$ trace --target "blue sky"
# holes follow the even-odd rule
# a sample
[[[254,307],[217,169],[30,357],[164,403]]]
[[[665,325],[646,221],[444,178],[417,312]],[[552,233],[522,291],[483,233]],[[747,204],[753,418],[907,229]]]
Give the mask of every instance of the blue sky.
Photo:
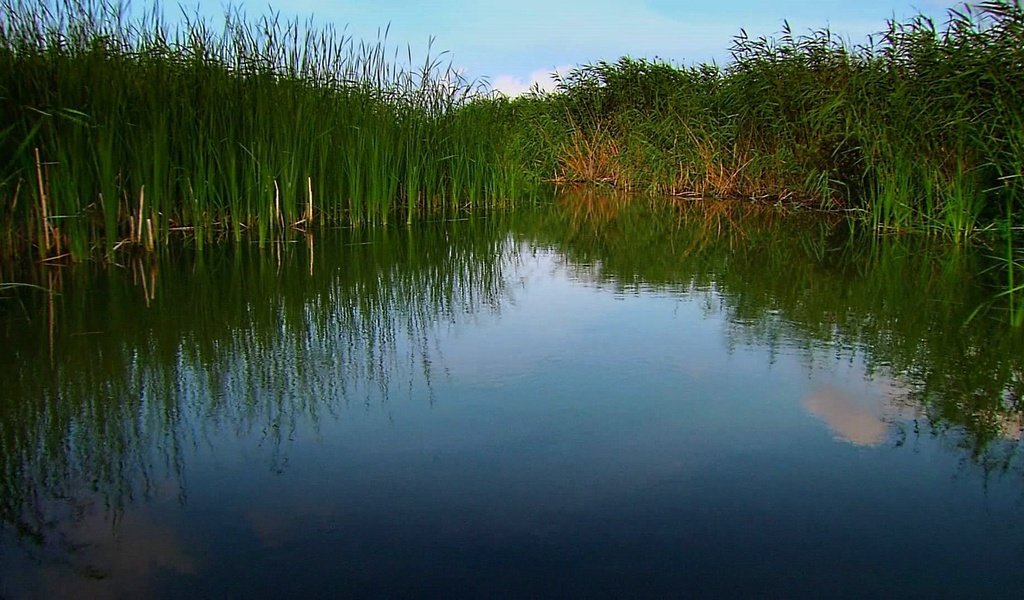
[[[715,61],[726,64],[731,39],[743,28],[754,37],[778,31],[786,18],[797,33],[826,26],[855,42],[862,42],[867,34],[881,30],[888,18],[902,19],[922,12],[943,23],[947,8],[959,3],[945,0],[775,0],[768,2],[746,0],[692,1],[652,0],[634,2],[610,0],[463,0],[439,1],[387,0],[298,1],[272,2],[233,2],[252,16],[265,13],[270,5],[284,17],[314,18],[318,23],[330,23],[359,39],[376,40],[378,29],[390,25],[389,43],[412,48],[414,55],[424,56],[429,38],[434,37],[433,52],[448,51],[452,63],[473,78],[487,77],[495,87],[514,94],[534,81],[544,83],[549,72],[600,60],[613,60],[623,55],[665,59],[684,64]],[[223,14],[223,0],[192,0],[185,5],[198,7],[201,13],[215,18]]]

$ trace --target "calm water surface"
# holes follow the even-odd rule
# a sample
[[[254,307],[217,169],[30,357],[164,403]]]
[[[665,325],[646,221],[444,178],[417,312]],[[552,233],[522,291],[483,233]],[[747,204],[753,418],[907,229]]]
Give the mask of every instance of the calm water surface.
[[[1024,475],[1020,451],[1024,338],[1004,325],[996,304],[963,325],[999,281],[984,252],[913,238],[870,239],[819,219],[651,208],[647,201],[578,196],[535,211],[404,228],[336,232],[263,249],[231,244],[169,250],[160,258],[41,271],[36,281],[59,296],[24,288],[0,301],[0,594],[3,598],[337,596],[610,596],[1005,597],[1019,594],[1024,578]]]

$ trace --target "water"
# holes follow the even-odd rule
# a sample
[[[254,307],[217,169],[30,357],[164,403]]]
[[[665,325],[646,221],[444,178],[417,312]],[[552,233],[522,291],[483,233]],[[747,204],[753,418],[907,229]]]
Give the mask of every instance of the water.
[[[1023,336],[1005,326],[999,304],[987,305],[998,278],[984,252],[908,237],[871,240],[818,216],[741,215],[718,208],[681,212],[636,200],[580,196],[534,211],[388,230],[332,232],[260,250],[246,245],[172,249],[159,258],[41,271],[36,281],[59,296],[21,287],[0,301],[0,385],[0,597],[50,597],[453,596],[867,596],[976,597],[1012,595],[1024,582],[1024,474],[1020,461]]]

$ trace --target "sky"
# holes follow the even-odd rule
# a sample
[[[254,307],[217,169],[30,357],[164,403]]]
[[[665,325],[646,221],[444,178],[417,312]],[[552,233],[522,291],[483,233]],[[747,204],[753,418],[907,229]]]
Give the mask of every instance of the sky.
[[[947,9],[960,3],[946,0],[773,0],[768,2],[747,0],[689,1],[656,0],[636,1],[606,0],[425,0],[345,0],[327,1],[308,0],[232,1],[250,16],[266,14],[269,9],[279,11],[282,18],[314,19],[317,24],[329,24],[359,40],[376,41],[380,30],[389,26],[388,41],[391,46],[411,49],[413,56],[424,57],[432,39],[431,56],[440,54],[471,79],[486,78],[493,87],[512,95],[536,83],[549,88],[551,71],[565,72],[574,66],[627,56],[638,58],[659,58],[683,65],[712,62],[728,64],[730,43],[742,27],[753,37],[777,33],[787,19],[796,33],[827,27],[854,43],[864,42],[868,34],[883,30],[888,19],[902,20],[917,13],[933,17],[939,25],[945,21]],[[224,14],[224,0],[186,0],[184,4],[215,20]]]

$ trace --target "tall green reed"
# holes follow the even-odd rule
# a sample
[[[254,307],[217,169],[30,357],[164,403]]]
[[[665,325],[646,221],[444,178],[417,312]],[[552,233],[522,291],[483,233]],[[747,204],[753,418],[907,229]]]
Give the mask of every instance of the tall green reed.
[[[799,36],[787,24],[777,36],[753,38],[742,32],[733,40],[731,64],[683,67],[670,63],[627,58],[581,66],[560,79],[556,92],[523,99],[535,137],[547,142],[542,177],[565,182],[606,182],[625,188],[665,193],[798,201],[815,206],[862,211],[880,229],[924,228],[962,239],[1000,219],[1008,201],[1016,214],[1024,213],[1024,194],[1019,186],[1003,185],[1007,177],[1019,176],[1024,162],[1024,15],[1019,2],[992,1],[950,11],[942,28],[922,16],[890,25],[861,45],[852,45],[826,28]]]
[[[480,100],[471,112],[486,112],[497,105],[484,101],[482,85],[465,79],[441,54],[416,63],[410,53],[389,52],[385,33],[374,43],[364,43],[311,22],[283,22],[276,13],[253,19],[234,9],[218,28],[197,16],[173,28],[162,18],[159,6],[143,16],[128,16],[124,6],[99,0],[31,2],[8,0],[0,7],[0,145],[10,159],[0,174],[0,220],[5,226],[10,250],[30,248],[41,257],[68,251],[75,258],[87,256],[98,246],[108,255],[125,243],[153,249],[175,231],[188,230],[201,240],[226,232],[236,240],[249,233],[263,243],[319,221],[354,225],[383,223],[400,214],[410,221],[430,211],[499,205],[512,199],[524,178],[518,165],[497,155],[503,118],[462,118],[461,108]]]

